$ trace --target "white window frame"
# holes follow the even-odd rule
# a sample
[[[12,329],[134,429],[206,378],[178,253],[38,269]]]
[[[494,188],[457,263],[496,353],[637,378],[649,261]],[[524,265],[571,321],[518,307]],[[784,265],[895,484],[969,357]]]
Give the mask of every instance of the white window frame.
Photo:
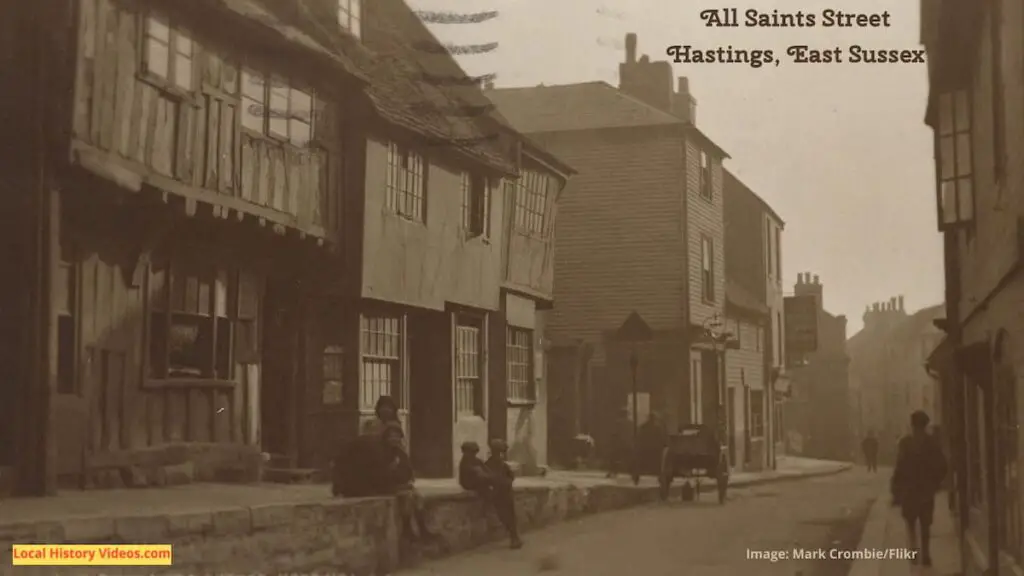
[[[415,222],[426,223],[427,207],[427,161],[422,154],[394,142],[389,142],[387,150],[387,170],[385,186],[385,206],[388,211],[405,219]]]
[[[403,315],[380,313],[371,313],[360,315],[360,360],[359,411],[364,412],[372,412],[375,408],[378,398],[384,394],[393,397],[401,410],[408,406],[407,381],[405,367],[406,345],[405,335],[406,329],[406,320]]]
[[[974,159],[972,121],[972,99],[969,90],[956,90],[940,94],[938,101],[938,125],[935,138],[937,177],[937,204],[939,231],[947,231],[973,222],[975,214],[974,181]]]
[[[507,399],[510,403],[535,403],[537,399],[536,394],[536,377],[534,363],[534,330],[513,326],[508,326],[506,333],[506,365]]]
[[[486,413],[487,367],[487,329],[486,318],[470,314],[461,314],[455,313],[452,322],[453,346],[454,406],[456,419],[484,417]]]
[[[357,38],[361,38],[362,34],[362,30],[361,26],[362,20],[362,0],[338,0],[338,22],[341,27]]]

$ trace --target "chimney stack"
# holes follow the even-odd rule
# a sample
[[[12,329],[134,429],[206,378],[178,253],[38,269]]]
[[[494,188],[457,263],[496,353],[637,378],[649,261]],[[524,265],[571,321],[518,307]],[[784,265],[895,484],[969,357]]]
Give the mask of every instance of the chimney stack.
[[[905,312],[904,301],[904,296],[900,295],[898,298],[898,310],[901,312]]]
[[[638,59],[637,47],[638,41],[636,33],[627,33],[625,41],[625,61],[619,64],[619,89],[626,94],[668,114],[675,114],[676,95],[673,84],[673,72],[671,63],[666,60],[653,61],[645,54]]]
[[[680,118],[691,124],[696,124],[696,108],[697,102],[690,92],[688,78],[684,76],[677,77],[677,87],[676,92],[673,97],[673,113]]]
[[[820,280],[818,275],[814,275],[813,279],[813,283],[816,285],[820,285]]]

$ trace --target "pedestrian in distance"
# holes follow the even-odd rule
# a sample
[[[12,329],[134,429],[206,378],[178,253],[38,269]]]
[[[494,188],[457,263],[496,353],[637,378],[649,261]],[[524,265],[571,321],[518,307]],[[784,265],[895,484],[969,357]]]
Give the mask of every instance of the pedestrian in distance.
[[[912,555],[911,563],[931,566],[930,543],[930,531],[933,518],[936,494],[942,489],[947,473],[947,463],[939,441],[926,430],[930,420],[924,411],[915,411],[911,416],[911,434],[899,440],[896,465],[891,482],[892,501],[894,506],[899,506],[906,524],[908,546],[917,553]]]
[[[869,472],[877,472],[877,462],[879,446],[878,440],[873,431],[869,431],[867,435],[862,442],[862,450],[866,466]]]

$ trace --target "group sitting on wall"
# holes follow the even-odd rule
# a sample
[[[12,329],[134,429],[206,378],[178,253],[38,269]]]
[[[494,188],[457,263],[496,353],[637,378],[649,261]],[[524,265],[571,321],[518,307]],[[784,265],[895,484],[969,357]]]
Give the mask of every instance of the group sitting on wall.
[[[378,496],[393,496],[397,498],[402,524],[402,536],[410,541],[433,540],[434,536],[427,526],[422,499],[414,486],[414,474],[405,443],[404,431],[398,418],[398,405],[391,396],[381,396],[375,406],[376,418],[367,423],[356,438],[341,447],[334,463],[332,475],[332,495],[352,498]],[[463,456],[459,468],[459,481],[461,486],[480,495],[483,500],[494,509],[500,521],[509,533],[512,548],[520,548],[522,544],[517,527],[512,486],[514,475],[507,461],[508,447],[503,440],[493,440],[490,444],[490,456],[485,463],[478,457],[479,447],[473,441],[462,445]]]
[[[381,396],[376,405],[376,419],[363,429],[358,437],[342,446],[334,463],[332,478],[332,491],[335,496],[349,497],[392,496],[397,497],[402,525],[402,536],[411,541],[434,539],[433,535],[427,527],[422,499],[414,486],[414,476],[410,459],[405,447],[404,432],[397,415],[397,403],[389,396]]]

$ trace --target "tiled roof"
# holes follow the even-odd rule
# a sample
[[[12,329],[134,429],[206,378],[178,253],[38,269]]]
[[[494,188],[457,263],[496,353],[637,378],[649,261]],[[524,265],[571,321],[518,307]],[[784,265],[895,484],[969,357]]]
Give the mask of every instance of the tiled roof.
[[[486,91],[486,95],[496,106],[501,115],[518,130],[525,133],[568,131],[667,125],[685,125],[684,121],[632,97],[603,81],[564,85],[498,89]]]
[[[423,136],[434,146],[443,146],[509,175],[517,173],[508,138],[498,138],[499,133],[509,137],[514,132],[493,110],[493,106],[477,85],[467,83],[467,75],[448,52],[435,49],[441,46],[433,35],[403,0],[372,0],[364,3],[362,42],[339,29],[334,10],[327,11],[323,0],[215,0],[230,11],[271,28],[286,40],[317,54],[326,55],[348,72],[367,83],[364,89],[378,116],[385,121]]]

